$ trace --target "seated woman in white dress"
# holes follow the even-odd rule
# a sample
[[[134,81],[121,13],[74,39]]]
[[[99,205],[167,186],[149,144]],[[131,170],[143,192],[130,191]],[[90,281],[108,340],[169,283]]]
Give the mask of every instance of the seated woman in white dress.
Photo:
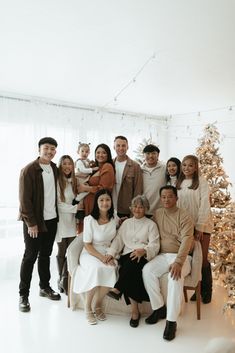
[[[158,229],[156,224],[151,220],[144,216],[149,207],[149,203],[144,195],[138,195],[132,200],[131,209],[133,217],[124,221],[119,229],[118,233],[107,252],[111,256],[109,258],[117,256],[121,251],[122,253],[119,262],[120,266],[119,273],[119,277],[114,287],[108,294],[112,298],[119,299],[123,293],[127,305],[131,303],[131,311],[132,311],[130,323],[130,327],[137,327],[140,319],[140,314],[138,304],[144,301],[149,301],[149,297],[144,286],[142,276],[142,269],[147,262],[156,256],[159,251],[160,246]]]
[[[97,319],[102,321],[107,318],[102,310],[102,301],[109,289],[113,287],[117,279],[117,267],[115,262],[110,260],[110,256],[107,256],[106,251],[116,234],[116,221],[114,217],[114,212],[111,192],[105,189],[101,189],[95,194],[94,206],[90,216],[84,217],[84,228],[83,235],[84,247],[80,256],[80,264],[75,272],[73,291],[76,293],[86,293],[85,312],[89,324],[97,324]]]

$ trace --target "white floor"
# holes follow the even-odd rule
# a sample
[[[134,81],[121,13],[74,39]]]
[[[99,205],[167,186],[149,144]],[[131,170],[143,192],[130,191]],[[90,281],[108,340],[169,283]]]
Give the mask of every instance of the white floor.
[[[152,326],[146,325],[142,317],[139,328],[134,329],[129,326],[129,317],[108,315],[107,321],[98,323],[94,326],[87,325],[83,310],[73,311],[66,307],[66,298],[64,294],[61,302],[52,302],[46,298],[41,298],[38,294],[37,277],[34,275],[30,300],[32,310],[28,313],[22,313],[18,311],[18,281],[10,280],[5,280],[1,283],[0,300],[0,342],[1,352],[13,353],[45,353],[54,352],[61,353],[65,351],[87,353],[101,353],[109,351],[113,353],[128,352],[151,352],[166,353],[171,352],[190,353],[203,352],[203,348],[208,340],[213,337],[222,336],[233,338],[235,331],[235,310],[229,310],[223,314],[223,307],[226,300],[226,291],[218,285],[214,288],[214,298],[212,303],[208,305],[202,305],[202,317],[200,321],[196,320],[196,312],[194,303],[185,304],[178,322],[177,336],[173,342],[167,342],[162,339],[162,335],[165,324],[164,320]]]
[[[184,304],[183,310],[178,322],[178,328],[175,340],[168,342],[164,341],[162,336],[166,320],[161,321],[155,325],[146,325],[142,317],[139,328],[130,328],[129,323],[129,317],[109,315],[107,321],[101,322],[94,326],[87,325],[83,310],[73,311],[67,308],[67,298],[64,294],[61,301],[55,302],[38,296],[38,284],[37,267],[35,266],[30,295],[31,312],[27,313],[18,312],[18,292],[19,270],[23,249],[22,226],[19,222],[14,224],[0,225],[0,352],[7,353],[63,353],[67,352],[92,353],[105,353],[109,352],[116,353],[124,352],[143,353],[151,352],[162,353],[203,353],[204,346],[210,338],[221,336],[231,338],[235,337],[235,309],[230,309],[223,313],[223,307],[227,300],[226,290],[218,284],[214,286],[212,303],[201,307],[201,320],[196,320],[196,307],[195,303]],[[56,290],[56,281],[57,277],[55,259],[56,247],[55,245],[51,263],[52,277],[51,284]]]

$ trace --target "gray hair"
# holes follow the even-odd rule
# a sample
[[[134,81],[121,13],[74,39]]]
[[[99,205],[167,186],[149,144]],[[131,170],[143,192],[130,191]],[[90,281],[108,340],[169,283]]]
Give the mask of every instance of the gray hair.
[[[148,210],[150,207],[149,202],[145,195],[138,195],[132,199],[131,206],[132,207],[137,204],[141,204],[144,208],[146,210]]]

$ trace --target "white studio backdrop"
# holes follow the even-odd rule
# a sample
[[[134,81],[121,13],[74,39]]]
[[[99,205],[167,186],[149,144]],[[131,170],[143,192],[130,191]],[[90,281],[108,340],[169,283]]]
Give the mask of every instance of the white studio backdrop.
[[[113,142],[116,135],[123,135],[127,137],[129,142],[129,148],[128,155],[132,158],[136,157],[134,152],[143,139],[152,137],[152,140],[157,143],[162,151],[161,158],[163,159],[167,158],[167,139],[166,118],[142,116],[132,114],[108,112],[90,108],[81,108],[73,106],[68,106],[36,100],[11,99],[2,97],[0,100],[0,144],[1,148],[0,161],[2,171],[0,174],[0,207],[16,207],[18,204],[18,182],[20,170],[28,163],[35,159],[38,155],[38,142],[41,137],[48,136],[54,137],[58,143],[57,153],[54,159],[55,164],[63,154],[69,154],[75,161],[77,158],[77,148],[79,141],[84,142],[91,143],[91,150],[90,159],[94,159],[94,151],[96,146],[101,143],[105,143],[109,146],[114,158]]]
[[[91,153],[90,158],[94,160],[94,149],[100,143],[109,144],[114,158],[113,144],[114,136],[123,135],[129,139],[129,148],[128,155],[133,159],[137,157],[135,151],[144,140],[151,137],[161,150],[160,159],[164,161],[173,156],[181,159],[187,154],[194,154],[205,125],[216,121],[221,135],[221,143],[219,147],[219,151],[224,159],[224,168],[231,181],[235,186],[234,152],[235,148],[235,111],[226,109],[216,113],[191,114],[190,116],[152,117],[141,115],[102,111],[92,108],[81,108],[74,106],[70,107],[59,102],[55,103],[37,100],[32,98],[28,99],[16,97],[8,98],[0,97],[0,146],[1,150],[0,159],[1,170],[0,179],[0,278],[18,278],[20,260],[23,252],[22,229],[22,222],[17,222],[18,208],[18,182],[20,170],[28,163],[38,157],[38,149],[37,144],[39,139],[44,136],[53,136],[58,142],[57,154],[53,161],[57,163],[61,155],[69,154],[73,159],[77,158],[77,146],[79,141],[91,143]],[[234,186],[231,190],[231,194],[235,199]]]
[[[224,160],[224,168],[232,183],[235,184],[234,152],[235,148],[235,110],[227,109],[205,113],[166,117],[156,117],[115,112],[102,111],[92,108],[83,108],[33,99],[9,98],[1,97],[0,102],[0,145],[1,149],[0,160],[1,167],[0,180],[0,207],[18,207],[18,179],[21,168],[38,156],[38,140],[44,136],[53,136],[58,142],[57,154],[53,160],[57,163],[61,155],[68,154],[75,160],[77,156],[77,147],[79,141],[91,143],[91,151],[90,158],[94,160],[94,149],[100,143],[105,143],[109,146],[114,157],[113,142],[116,135],[125,135],[129,141],[129,148],[128,155],[135,160],[137,156],[135,151],[144,139],[152,139],[161,149],[160,159],[164,161],[173,156],[181,159],[187,154],[194,154],[196,148],[199,144],[198,140],[203,134],[204,127],[209,123],[216,123],[221,136],[219,147],[219,151]],[[234,186],[230,192],[235,199]]]

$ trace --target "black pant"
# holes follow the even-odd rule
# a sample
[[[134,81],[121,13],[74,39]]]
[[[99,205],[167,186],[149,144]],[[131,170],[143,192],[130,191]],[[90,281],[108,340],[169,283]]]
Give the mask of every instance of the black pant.
[[[119,277],[114,287],[118,289],[123,294],[127,305],[130,303],[129,297],[139,303],[143,301],[149,301],[149,297],[144,286],[142,275],[142,270],[144,266],[148,261],[142,256],[138,263],[137,259],[131,260],[129,252],[128,254],[121,256],[119,262],[120,266],[119,271]]]
[[[37,238],[30,237],[28,233],[28,229],[27,225],[23,222],[23,230],[25,246],[25,250],[22,261],[21,265],[20,274],[20,280],[19,291],[20,295],[29,295],[30,286],[34,264],[38,257],[38,270],[40,282],[39,283],[40,288],[43,289],[48,288],[51,275],[50,274],[50,256],[52,252],[54,242],[57,229],[57,222],[56,218],[51,220],[45,221],[47,229],[47,232],[39,233]]]

